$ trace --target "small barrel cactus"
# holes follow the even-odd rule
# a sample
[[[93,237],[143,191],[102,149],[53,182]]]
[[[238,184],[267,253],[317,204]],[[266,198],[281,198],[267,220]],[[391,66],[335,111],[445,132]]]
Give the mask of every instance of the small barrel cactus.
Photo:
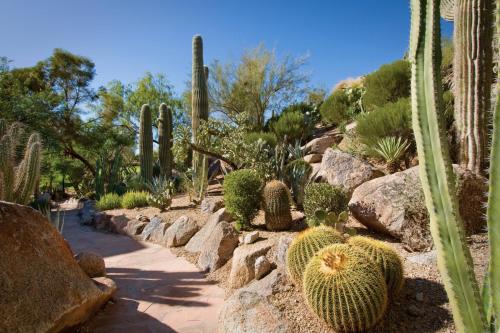
[[[304,273],[303,282],[304,296],[308,305],[314,312],[337,332],[355,332],[364,331],[373,326],[382,318],[388,303],[388,294],[383,275],[377,265],[361,252],[353,247],[346,244],[334,244],[324,248],[311,258]]]
[[[287,254],[287,270],[293,281],[299,285],[302,281],[302,277],[307,264],[312,256],[318,251],[324,247],[332,244],[345,242],[343,236],[332,227],[322,226],[310,228],[301,233],[294,239],[289,248]]]
[[[367,255],[379,266],[384,276],[388,290],[391,295],[397,294],[402,288],[404,281],[403,266],[401,258],[391,246],[381,241],[361,236],[355,236],[350,238],[347,242],[351,245],[362,250]]]
[[[290,194],[288,189],[285,184],[277,180],[273,180],[266,184],[263,191],[263,207],[265,214],[265,225],[268,230],[275,231],[287,230],[291,227],[292,221],[290,202]]]

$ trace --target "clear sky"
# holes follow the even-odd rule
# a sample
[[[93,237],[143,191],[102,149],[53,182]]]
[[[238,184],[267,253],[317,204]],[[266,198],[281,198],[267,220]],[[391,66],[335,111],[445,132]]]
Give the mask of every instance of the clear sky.
[[[205,64],[217,59],[224,61],[237,59],[243,50],[257,46],[262,41],[268,48],[275,48],[279,55],[287,54],[300,55],[309,54],[309,60],[306,70],[311,73],[312,85],[329,89],[341,79],[362,75],[375,69],[382,64],[402,57],[407,49],[409,30],[409,0],[364,0],[360,1],[320,0],[253,0],[249,1],[235,0],[146,0],[140,1],[114,0],[0,0],[0,55],[12,59],[15,67],[30,66],[49,56],[54,48],[62,48],[90,58],[95,62],[97,75],[94,83],[96,87],[116,78],[126,83],[134,82],[147,71],[165,73],[177,92],[182,91],[189,76],[191,63],[191,40],[193,35],[200,34],[204,37]],[[447,23],[444,28],[445,34],[450,35],[451,26]]]

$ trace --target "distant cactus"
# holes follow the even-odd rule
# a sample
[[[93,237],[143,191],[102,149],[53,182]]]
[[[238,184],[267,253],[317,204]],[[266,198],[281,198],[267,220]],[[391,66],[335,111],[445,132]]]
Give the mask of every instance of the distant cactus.
[[[267,229],[273,231],[278,231],[287,230],[291,227],[292,221],[290,202],[290,194],[288,189],[285,184],[277,180],[274,180],[266,184],[263,191],[263,207],[265,214],[265,224]]]
[[[0,133],[3,134],[0,138],[0,199],[2,200],[25,204],[29,203],[37,183],[39,181],[42,149],[40,136],[36,133],[31,134],[26,144],[26,148],[22,160],[18,163],[16,154],[20,143],[22,140],[22,128],[17,124],[13,124],[9,127],[3,122],[0,123]]]
[[[105,162],[100,156],[96,161],[95,174],[94,181],[96,198],[99,199],[105,194],[104,173],[105,175],[104,166]]]
[[[140,171],[141,177],[143,182],[148,183],[152,181],[153,175],[153,143],[152,124],[151,111],[149,105],[146,104],[141,107],[140,122],[139,144],[140,152]]]
[[[160,172],[160,176],[169,179],[172,175],[173,162],[172,145],[172,111],[166,104],[162,103],[159,110],[158,129],[159,152]]]
[[[293,281],[299,285],[302,281],[302,277],[307,264],[317,251],[328,245],[339,243],[344,243],[344,237],[333,228],[325,226],[320,226],[307,229],[296,237],[291,244],[287,253],[287,270]]]
[[[315,314],[332,327],[337,332],[355,332],[364,331],[375,325],[382,317],[387,306],[388,300],[387,288],[382,273],[375,263],[353,247],[345,244],[334,244],[324,248],[311,258],[305,270],[303,280],[303,289],[306,302]]]
[[[402,288],[404,281],[403,266],[401,258],[392,247],[385,243],[371,238],[360,236],[355,236],[348,239],[347,243],[361,250],[373,260],[380,268],[384,276],[388,289],[389,295],[396,295]]]

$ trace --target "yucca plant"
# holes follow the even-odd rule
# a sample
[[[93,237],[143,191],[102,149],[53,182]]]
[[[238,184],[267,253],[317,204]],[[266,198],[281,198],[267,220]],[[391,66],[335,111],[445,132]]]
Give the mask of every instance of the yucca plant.
[[[148,186],[149,191],[148,198],[148,202],[151,206],[156,207],[160,209],[160,211],[164,211],[170,207],[172,202],[172,197],[174,193],[175,188],[173,180],[161,176],[157,178],[153,178],[153,180]]]
[[[385,137],[378,140],[376,145],[372,149],[374,155],[384,160],[390,173],[396,172],[399,166],[399,162],[404,156],[409,147],[409,143],[405,140],[400,137]]]
[[[477,280],[474,273],[471,255],[466,242],[463,223],[460,217],[454,176],[443,121],[441,81],[440,73],[441,53],[439,0],[411,0],[411,21],[410,58],[412,70],[412,120],[420,165],[420,176],[424,192],[425,200],[429,212],[431,233],[438,253],[438,265],[450,303],[457,331],[470,333],[497,332],[494,318],[500,318],[500,143],[500,108],[497,100],[497,108],[494,115],[488,207],[487,215],[490,247],[490,268],[486,279],[491,285],[486,284],[481,297]],[[475,35],[470,38],[480,38]]]

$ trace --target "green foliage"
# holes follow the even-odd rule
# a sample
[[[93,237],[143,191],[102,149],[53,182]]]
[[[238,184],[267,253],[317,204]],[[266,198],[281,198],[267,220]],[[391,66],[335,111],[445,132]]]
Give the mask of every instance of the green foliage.
[[[366,92],[363,98],[363,103],[368,111],[372,111],[377,107],[381,107],[390,102],[395,102],[402,98],[408,98],[410,95],[410,78],[411,74],[410,69],[410,63],[406,60],[399,60],[389,64],[383,65],[377,70],[365,77],[364,84]]]
[[[335,125],[338,125],[348,120],[349,118],[349,110],[350,104],[349,99],[342,89],[338,89],[333,92],[325,101],[321,106],[320,111],[321,117],[323,122]]]
[[[388,168],[391,173],[397,171],[400,159],[402,159],[406,153],[409,147],[408,141],[403,140],[399,137],[386,137],[378,140],[377,144],[372,149],[373,154],[378,157],[383,159],[387,164]]]
[[[309,307],[320,318],[333,328],[337,332],[356,332],[365,331],[374,326],[384,315],[388,302],[387,288],[382,274],[379,268],[361,252],[346,244],[334,244],[324,248],[312,257],[304,272],[303,281],[304,296]]]
[[[172,202],[172,197],[175,191],[174,181],[170,179],[161,177],[157,178],[154,178],[149,187],[148,202],[151,206],[159,208],[162,212],[169,208]]]
[[[304,210],[307,220],[308,226],[317,226],[322,222],[316,218],[315,213],[318,210],[323,210],[326,212],[332,212],[338,215],[339,214],[347,210],[347,206],[349,199],[347,194],[342,188],[325,183],[312,183],[306,186],[305,191]]]
[[[145,207],[148,206],[148,192],[144,191],[129,191],[122,196],[122,199],[121,204],[123,208],[130,209],[141,207]]]
[[[258,211],[261,198],[261,194],[263,183],[257,172],[249,169],[241,169],[228,174],[225,178],[223,186],[224,192],[224,201],[226,209],[238,220],[238,227],[248,227]]]
[[[399,137],[409,142],[413,142],[413,138],[410,102],[405,98],[393,103],[388,103],[381,107],[376,108],[373,112],[360,114],[357,118],[356,135],[360,142],[370,148],[374,147],[383,137]]]
[[[287,230],[291,227],[292,221],[290,202],[290,193],[285,184],[277,180],[274,180],[267,183],[263,190],[262,201],[263,209],[265,213],[265,224],[267,229],[271,231],[278,231]]]
[[[304,197],[304,193],[305,187],[307,183],[312,172],[312,168],[311,165],[302,159],[297,159],[287,164],[285,168],[285,178],[287,182],[290,186],[292,191],[292,195],[296,206],[299,210],[303,208]]]
[[[340,232],[344,232],[344,227],[348,220],[348,212],[344,211],[338,214],[320,209],[315,211],[314,216],[317,221],[320,221],[320,224],[336,228]]]
[[[274,133],[266,132],[251,132],[244,134],[244,137],[245,143],[250,145],[254,144],[258,141],[261,140],[265,143],[270,147],[275,147],[277,144],[277,138],[275,134]]]
[[[348,239],[347,243],[361,250],[364,254],[368,255],[373,262],[379,266],[384,276],[388,291],[390,295],[396,295],[402,289],[404,282],[403,262],[397,252],[389,245],[387,243],[367,237],[359,236],[355,236]]]
[[[109,210],[114,209],[121,208],[122,206],[122,198],[117,194],[113,193],[109,193],[104,195],[100,198],[96,204],[96,207],[101,211]]]
[[[319,250],[329,245],[344,242],[343,236],[333,228],[325,226],[320,226],[307,229],[294,238],[287,252],[287,258],[286,267],[289,275],[296,284],[300,284],[302,281],[303,274],[309,261],[315,254]]]
[[[297,141],[301,141],[307,138],[310,134],[310,125],[307,123],[306,116],[298,110],[283,112],[280,117],[271,125],[272,130],[276,135],[279,140],[285,142],[289,143],[293,143]]]

